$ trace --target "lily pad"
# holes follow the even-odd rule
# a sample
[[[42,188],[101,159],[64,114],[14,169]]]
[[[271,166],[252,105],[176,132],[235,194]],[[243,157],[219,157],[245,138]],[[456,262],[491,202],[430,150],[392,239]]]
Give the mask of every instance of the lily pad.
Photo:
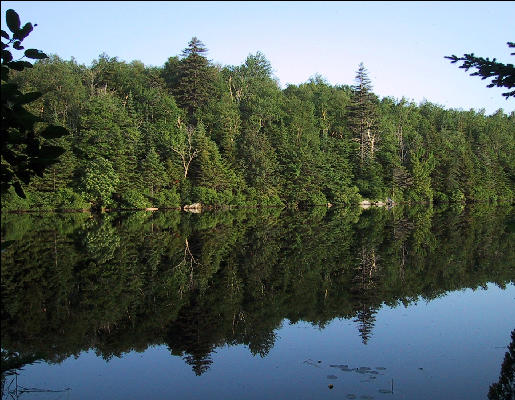
[[[348,365],[338,364],[336,365],[330,365],[330,367],[342,369],[343,368],[348,368]]]
[[[341,370],[342,371],[348,372],[352,371],[356,371],[356,368],[349,368],[348,365],[331,365],[331,367],[337,368]]]
[[[379,370],[386,370],[386,368],[384,367],[377,367],[374,369]]]
[[[306,360],[302,363],[318,368],[320,368],[320,366],[314,361],[310,359]]]

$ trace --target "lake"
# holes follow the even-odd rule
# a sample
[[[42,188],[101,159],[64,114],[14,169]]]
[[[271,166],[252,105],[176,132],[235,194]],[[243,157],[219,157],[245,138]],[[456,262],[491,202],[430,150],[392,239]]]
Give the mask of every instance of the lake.
[[[507,353],[515,326],[515,214],[512,207],[477,205],[463,207],[325,208],[297,211],[276,209],[216,211],[197,214],[172,211],[89,214],[2,214],[2,331],[2,399],[365,399],[488,399],[507,398],[513,394],[513,362]]]

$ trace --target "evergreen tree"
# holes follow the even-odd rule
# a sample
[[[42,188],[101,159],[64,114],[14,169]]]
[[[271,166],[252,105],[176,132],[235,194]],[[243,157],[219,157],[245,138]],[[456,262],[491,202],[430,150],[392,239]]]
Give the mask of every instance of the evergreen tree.
[[[207,51],[205,45],[198,38],[193,37],[188,46],[182,53],[182,58],[178,66],[178,74],[177,83],[173,91],[174,94],[180,107],[184,108],[191,123],[195,122],[193,116],[196,111],[207,103],[212,94],[213,86],[213,71],[208,60],[204,55]]]
[[[195,147],[198,152],[198,156],[193,160],[192,167],[192,176],[197,185],[213,189],[217,191],[221,191],[232,188],[235,182],[234,172],[230,170],[221,158],[218,148],[214,142],[207,137],[204,126],[201,122],[196,128],[195,141]]]
[[[262,194],[272,194],[276,192],[276,188],[277,180],[276,176],[279,168],[276,157],[275,150],[266,136],[260,131],[254,129],[248,128],[242,134],[239,141],[239,150],[241,167],[248,185],[256,189]]]
[[[469,75],[474,76],[480,76],[482,80],[492,78],[492,82],[486,86],[489,87],[503,87],[510,90],[501,94],[507,99],[511,97],[515,97],[515,90],[512,89],[515,87],[515,68],[513,64],[505,64],[497,62],[495,57],[492,61],[489,58],[477,57],[472,53],[458,57],[455,55],[444,57],[451,60],[451,63],[455,63],[459,61],[463,62],[459,68],[463,68],[467,72],[470,68],[477,70]],[[508,48],[515,48],[515,43],[511,42],[507,42]],[[515,53],[511,53],[512,57]]]
[[[86,105],[81,120],[80,130],[76,138],[77,155],[84,160],[102,157],[110,161],[119,177],[120,188],[122,192],[133,186],[137,179],[135,175],[137,168],[138,156],[136,152],[140,134],[133,120],[114,93],[100,91],[97,95],[93,96]]]
[[[214,95],[210,98],[201,115],[202,122],[203,122],[210,138],[214,140],[219,148],[224,159],[228,161],[231,166],[235,166],[237,156],[236,151],[236,144],[240,134],[241,120],[238,105],[234,96],[231,96],[230,85],[223,72],[216,72],[216,78]]]
[[[379,137],[377,127],[376,102],[376,97],[372,92],[371,80],[368,77],[368,73],[363,63],[360,63],[355,79],[356,84],[352,86],[351,104],[349,106],[349,114],[348,121],[355,140],[359,143],[359,160],[362,168],[367,159],[374,159],[376,148]]]
[[[161,186],[164,186],[166,183],[166,178],[165,169],[161,162],[159,156],[154,147],[152,146],[141,163],[141,169],[143,181],[143,186],[149,189],[151,197],[153,196],[155,191]]]
[[[173,90],[177,86],[179,79],[179,70],[180,60],[178,56],[174,56],[168,58],[160,72],[162,77],[164,80],[168,89]]]
[[[324,186],[323,173],[324,156],[320,149],[320,135],[317,129],[313,103],[306,99],[305,88],[300,88],[290,85],[285,91],[285,97],[282,103],[285,117],[283,119],[284,128],[279,147],[281,158],[284,191],[284,196],[291,204],[312,205],[319,205],[326,204],[326,197],[321,193]]]
[[[353,140],[358,143],[358,150],[355,158],[354,169],[354,174],[361,194],[367,197],[377,198],[384,195],[384,191],[383,182],[381,176],[381,167],[376,159],[376,155],[379,139],[377,108],[377,98],[373,93],[370,79],[368,77],[368,72],[361,62],[355,79],[356,83],[351,88],[351,100],[348,109],[348,114],[347,118],[349,126],[353,136]]]
[[[122,206],[147,207],[149,203],[168,205],[204,200],[214,205],[242,203],[303,205],[333,203],[358,203],[362,197],[384,200],[387,195],[397,201],[512,201],[515,194],[514,112],[507,116],[502,110],[488,117],[484,112],[448,110],[427,102],[418,105],[375,96],[365,67],[360,63],[355,86],[331,86],[318,74],[305,83],[281,89],[272,72],[271,64],[262,53],[250,54],[240,66],[213,66],[205,57],[206,47],[194,37],[180,57],[169,57],[163,68],[149,67],[138,61],[128,63],[103,54],[89,67],[54,57],[37,61],[32,68],[9,59],[8,50],[2,53],[2,71],[9,72],[10,83],[2,83],[3,100],[17,86],[20,93],[15,93],[21,113],[27,112],[26,143],[14,128],[6,137],[11,157],[27,160],[25,150],[43,151],[54,162],[58,153],[65,149],[59,164],[34,166],[40,176],[35,177],[28,171],[17,178],[9,170],[2,146],[2,172],[11,173],[11,186],[18,178],[31,196],[24,200],[13,198],[14,189],[9,189],[9,209],[54,208],[69,201],[79,204],[83,191],[97,204],[106,203],[113,197]],[[107,159],[116,174],[110,194],[90,197],[93,190],[84,191],[84,171],[89,170],[91,179],[92,164],[99,158]],[[20,47],[13,36],[27,34],[11,13],[9,27],[14,30],[6,46]],[[67,127],[71,134],[59,138],[64,131],[40,131],[40,121]],[[9,70],[9,66],[25,67],[23,71]],[[28,52],[35,57],[43,57],[42,53]]]
[[[375,315],[377,312],[375,309],[365,305],[364,305],[357,311],[357,315],[354,321],[358,326],[358,331],[364,345],[367,345],[371,337],[375,322]]]

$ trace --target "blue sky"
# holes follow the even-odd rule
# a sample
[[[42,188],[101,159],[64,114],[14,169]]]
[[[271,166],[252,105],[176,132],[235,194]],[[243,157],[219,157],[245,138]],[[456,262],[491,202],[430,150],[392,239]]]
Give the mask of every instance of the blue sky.
[[[67,60],[73,57],[80,63],[88,65],[102,53],[127,61],[139,60],[148,65],[162,66],[169,56],[179,55],[192,37],[196,36],[206,44],[211,61],[224,65],[240,65],[249,53],[261,51],[271,63],[275,74],[282,86],[305,82],[318,72],[332,84],[352,84],[359,63],[364,62],[377,95],[398,98],[405,97],[418,103],[424,99],[449,108],[485,110],[488,115],[501,108],[506,112],[515,111],[515,100],[505,100],[501,95],[504,89],[486,88],[487,81],[472,77],[442,57],[453,54],[460,55],[472,52],[479,56],[489,57],[505,63],[515,63],[505,42],[515,41],[515,2],[136,2],[64,2],[2,1],[2,26],[5,26],[5,10],[12,8],[18,12],[23,23],[30,22],[39,24],[24,43],[25,48],[34,47]]]

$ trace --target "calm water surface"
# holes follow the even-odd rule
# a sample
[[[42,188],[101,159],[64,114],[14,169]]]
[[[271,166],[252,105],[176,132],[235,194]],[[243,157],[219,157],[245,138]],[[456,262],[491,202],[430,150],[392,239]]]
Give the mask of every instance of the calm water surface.
[[[38,216],[34,215],[2,216],[2,399],[323,399],[487,399],[491,386],[500,381],[501,369],[515,324],[514,218],[510,208],[475,208],[468,209],[320,210],[290,213],[278,210],[193,215],[176,213],[133,213],[91,218],[87,215]]]

